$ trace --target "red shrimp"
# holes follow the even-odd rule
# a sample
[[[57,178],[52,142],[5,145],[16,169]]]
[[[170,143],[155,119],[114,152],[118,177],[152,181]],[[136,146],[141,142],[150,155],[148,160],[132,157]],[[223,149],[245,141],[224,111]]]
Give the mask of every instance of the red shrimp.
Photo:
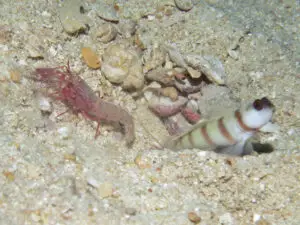
[[[44,84],[54,92],[49,94],[52,97],[63,102],[75,114],[81,113],[86,118],[98,123],[96,131],[95,138],[99,135],[100,122],[118,122],[124,127],[126,144],[131,145],[135,139],[133,118],[125,109],[99,98],[81,77],[72,73],[68,62],[68,65],[54,68],[37,68],[35,71],[36,79]]]

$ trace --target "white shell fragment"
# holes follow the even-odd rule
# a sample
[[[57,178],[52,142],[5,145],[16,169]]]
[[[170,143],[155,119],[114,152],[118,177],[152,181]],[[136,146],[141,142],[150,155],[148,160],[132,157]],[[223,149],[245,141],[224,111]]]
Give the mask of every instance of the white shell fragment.
[[[213,56],[202,56],[194,54],[190,54],[185,56],[185,61],[186,61],[188,65],[197,70],[199,70],[211,81],[217,84],[222,85],[226,83],[226,75],[225,70],[220,60]]]
[[[70,137],[71,131],[70,127],[60,127],[57,131],[59,135],[60,138],[63,139],[68,139]]]
[[[43,96],[39,96],[41,97],[38,97],[38,101],[39,109],[43,112],[51,113],[53,109],[53,108],[50,102],[50,99]]]

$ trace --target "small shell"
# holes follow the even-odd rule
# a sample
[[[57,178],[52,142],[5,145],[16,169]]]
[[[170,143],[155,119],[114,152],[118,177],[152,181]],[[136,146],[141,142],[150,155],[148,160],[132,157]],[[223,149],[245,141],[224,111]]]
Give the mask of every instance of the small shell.
[[[117,35],[117,30],[114,25],[110,24],[102,24],[97,30],[95,35],[97,39],[98,40],[104,43],[107,43],[115,39]]]
[[[191,55],[187,55],[185,56],[185,60],[189,66],[190,66],[194,69],[201,71],[209,80],[217,84],[221,85],[225,84],[226,80],[226,75],[225,70],[220,60],[215,57],[211,56],[203,56],[192,54]]]
[[[119,21],[119,17],[118,14],[115,9],[112,5],[107,5],[103,3],[101,3],[96,6],[97,13],[99,17],[105,20],[113,22],[117,22]]]
[[[81,50],[82,55],[85,62],[90,68],[96,69],[100,68],[101,64],[100,60],[98,56],[96,54],[91,48],[87,47],[83,47]]]
[[[189,74],[192,78],[200,78],[202,74],[200,71],[196,70],[191,67],[187,67],[187,70]]]
[[[181,9],[179,10],[187,11],[191,10],[193,8],[193,4],[192,0],[175,0],[175,5],[176,3],[177,8]]]

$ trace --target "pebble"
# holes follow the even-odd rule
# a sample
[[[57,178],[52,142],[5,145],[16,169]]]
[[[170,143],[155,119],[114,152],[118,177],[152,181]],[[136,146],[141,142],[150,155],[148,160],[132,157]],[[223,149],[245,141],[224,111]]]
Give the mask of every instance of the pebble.
[[[59,135],[60,138],[63,139],[68,139],[70,137],[71,129],[68,127],[62,127],[57,130],[57,131]]]
[[[188,219],[192,222],[196,224],[197,224],[201,222],[201,218],[194,212],[189,212],[188,215]]]
[[[53,109],[52,105],[51,104],[49,99],[43,96],[39,96],[38,99],[38,101],[39,109],[43,112],[51,113]]]
[[[162,95],[163,95],[170,98],[172,101],[176,101],[178,98],[178,92],[176,88],[174,87],[165,87],[167,88],[163,88],[161,91]]]
[[[100,59],[97,55],[91,48],[87,47],[84,47],[81,49],[81,53],[83,58],[85,62],[90,68],[97,69],[101,67],[101,64]]]
[[[11,82],[12,81],[16,83],[20,83],[21,79],[21,76],[20,71],[16,70],[17,69],[13,69],[9,71],[10,75]]]
[[[227,50],[229,56],[234,59],[237,60],[238,60],[239,56],[238,52],[234,50],[229,50],[231,49]]]
[[[111,183],[106,182],[101,184],[100,183],[100,187],[99,185],[98,191],[100,198],[106,198],[112,196],[113,192],[113,188]]]
[[[192,78],[200,78],[202,74],[200,71],[196,70],[191,67],[187,67],[187,70],[189,74]]]
[[[193,8],[193,4],[192,0],[175,0],[175,3],[178,9],[185,11],[188,11],[192,9]]]
[[[262,218],[260,219],[254,224],[259,225],[271,225],[271,223],[265,219]]]
[[[168,75],[168,70],[164,68],[160,67],[158,67],[154,69],[149,71],[145,76],[148,80],[155,81],[156,81],[165,85],[173,85],[174,83],[174,81],[173,76]]]

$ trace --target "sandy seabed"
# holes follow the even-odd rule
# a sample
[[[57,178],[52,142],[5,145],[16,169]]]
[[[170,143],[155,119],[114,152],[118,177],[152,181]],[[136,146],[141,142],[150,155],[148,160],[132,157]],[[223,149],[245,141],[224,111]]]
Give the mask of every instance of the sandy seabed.
[[[63,29],[58,13],[63,1],[43,0],[8,1],[0,0],[0,50],[0,199],[0,224],[158,224],[265,224],[300,224],[300,156],[299,152],[300,138],[300,82],[299,1],[221,1],[215,0],[195,1],[191,11],[180,11],[172,1],[161,1],[172,8],[170,14],[155,18],[157,1],[151,0],[147,4],[142,0],[116,1],[124,17],[137,20],[138,29],[144,29],[148,38],[154,42],[164,42],[175,43],[180,52],[214,55],[221,60],[226,71],[226,87],[230,90],[226,96],[220,94],[216,85],[205,93],[206,113],[222,110],[223,106],[234,105],[265,96],[269,97],[277,108],[273,120],[280,128],[279,132],[258,134],[260,142],[269,144],[274,147],[274,152],[240,157],[233,157],[197,150],[185,150],[178,152],[154,149],[154,139],[166,134],[166,130],[159,120],[150,113],[144,103],[131,97],[129,93],[113,86],[102,76],[100,70],[90,70],[81,59],[80,48],[85,45],[91,45],[100,52],[107,46],[94,40],[88,31],[84,34],[68,35]],[[104,124],[100,137],[94,141],[95,123],[68,113],[58,118],[54,117],[66,107],[56,101],[52,102],[53,110],[51,114],[42,113],[38,100],[39,86],[28,77],[36,67],[64,65],[69,59],[71,67],[84,78],[93,89],[105,89],[112,99],[121,102],[134,116],[136,128],[136,141],[130,149],[125,146],[118,131]],[[74,2],[89,19],[87,23],[92,30],[101,19],[95,14],[92,0]],[[105,1],[109,5],[114,1]]]

